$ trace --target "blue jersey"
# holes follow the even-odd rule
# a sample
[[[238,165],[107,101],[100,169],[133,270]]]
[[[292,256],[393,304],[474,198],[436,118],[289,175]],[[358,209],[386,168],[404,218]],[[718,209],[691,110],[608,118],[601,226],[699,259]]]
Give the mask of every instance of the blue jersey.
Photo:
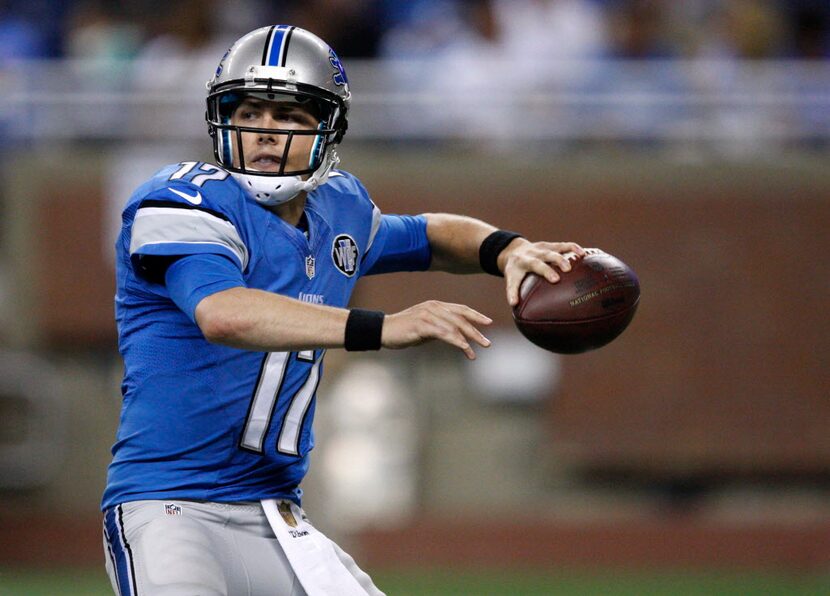
[[[103,501],[104,508],[129,500],[183,498],[226,502],[278,498],[300,499],[299,485],[308,468],[308,455],[314,444],[313,423],[316,389],[322,374],[324,349],[285,353],[252,352],[207,342],[191,314],[177,307],[163,281],[143,269],[146,260],[198,254],[221,255],[238,267],[245,285],[313,303],[345,308],[359,276],[378,272],[428,269],[430,258],[424,217],[382,215],[357,179],[346,172],[334,172],[327,183],[308,195],[306,205],[307,233],[285,222],[271,211],[247,197],[233,177],[213,164],[185,162],[164,168],[134,193],[123,210],[123,225],[116,247],[116,314],[120,349],[125,365],[122,411]]]

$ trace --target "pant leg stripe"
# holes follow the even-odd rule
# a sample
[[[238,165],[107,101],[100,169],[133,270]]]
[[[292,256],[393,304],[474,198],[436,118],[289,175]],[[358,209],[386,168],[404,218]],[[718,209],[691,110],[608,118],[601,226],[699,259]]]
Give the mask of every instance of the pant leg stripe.
[[[121,519],[121,505],[107,509],[105,516],[105,530],[107,537],[107,541],[112,553],[116,578],[120,596],[137,596],[134,579],[134,568],[131,551],[123,533],[123,519]]]

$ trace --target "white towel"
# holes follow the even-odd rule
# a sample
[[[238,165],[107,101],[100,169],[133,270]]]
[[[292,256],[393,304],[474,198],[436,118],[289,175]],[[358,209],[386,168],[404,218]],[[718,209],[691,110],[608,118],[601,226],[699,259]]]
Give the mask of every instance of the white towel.
[[[269,499],[262,501],[263,510],[297,577],[309,596],[368,596],[369,594],[346,567],[337,553],[336,546],[332,541],[311,525],[301,509],[293,501]]]

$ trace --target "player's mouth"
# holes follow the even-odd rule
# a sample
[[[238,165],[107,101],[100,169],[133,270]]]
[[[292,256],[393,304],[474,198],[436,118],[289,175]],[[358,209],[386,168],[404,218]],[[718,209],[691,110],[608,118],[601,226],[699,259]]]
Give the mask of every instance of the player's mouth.
[[[274,172],[279,171],[280,165],[282,160],[280,156],[266,153],[261,153],[253,156],[253,159],[248,160],[248,168],[260,171]]]

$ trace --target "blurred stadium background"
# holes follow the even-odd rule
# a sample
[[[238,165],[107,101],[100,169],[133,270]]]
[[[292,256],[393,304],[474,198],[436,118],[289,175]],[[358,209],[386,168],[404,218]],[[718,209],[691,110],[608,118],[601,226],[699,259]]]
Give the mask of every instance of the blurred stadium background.
[[[642,0],[248,0],[6,1],[0,2],[0,525],[0,594],[105,594],[98,507],[119,410],[120,365],[114,339],[112,250],[121,205],[136,185],[166,162],[212,158],[204,120],[204,84],[227,47],[240,34],[264,24],[288,22],[314,30],[340,53],[355,94],[349,132],[341,152],[344,168],[358,174],[385,212],[453,211],[481,217],[536,239],[573,240],[614,253],[639,271],[643,292],[639,314],[623,337],[597,353],[561,358],[538,350],[515,334],[499,279],[430,274],[365,279],[352,304],[393,311],[430,297],[467,303],[495,317],[494,346],[472,364],[440,346],[367,356],[330,352],[318,410],[317,440],[305,507],[319,526],[341,541],[391,594],[830,593],[830,401],[828,391],[830,263],[830,4],[824,0],[694,0],[676,3]]]

